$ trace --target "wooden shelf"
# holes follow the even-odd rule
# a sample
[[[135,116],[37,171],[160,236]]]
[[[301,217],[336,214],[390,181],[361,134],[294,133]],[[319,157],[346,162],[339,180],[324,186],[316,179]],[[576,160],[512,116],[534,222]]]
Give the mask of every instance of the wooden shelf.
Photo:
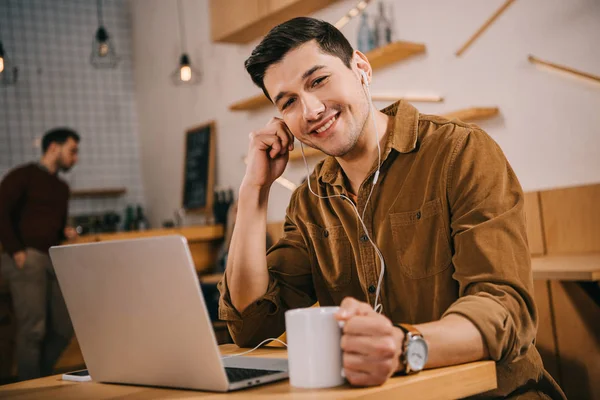
[[[85,189],[73,190],[71,193],[71,198],[83,198],[106,197],[117,197],[125,194],[127,189],[123,187],[121,188],[97,188]]]
[[[264,35],[277,25],[298,16],[308,16],[340,0],[287,0],[283,1],[247,0],[210,0],[211,36],[213,41],[218,42],[246,44]]]
[[[370,63],[373,70],[385,67],[389,65],[419,54],[426,53],[426,48],[425,44],[402,41],[397,41],[370,51],[366,55]]]
[[[550,280],[573,281],[600,281],[600,253],[589,253],[591,254],[555,255],[549,255],[532,258],[532,264],[533,276],[535,280]]]
[[[424,44],[401,41],[397,41],[382,47],[369,51],[366,55],[370,63],[373,70],[382,68],[396,62],[403,60],[412,56],[426,52],[426,47]],[[254,110],[272,104],[263,93],[237,102],[229,106],[230,111],[245,111]]]
[[[585,72],[574,69],[570,67],[542,60],[530,54],[528,57],[529,62],[557,71],[569,74],[572,76],[590,81],[596,83],[600,83],[600,76]]]
[[[442,114],[443,117],[450,119],[458,119],[465,122],[487,119],[495,116],[499,114],[499,107],[474,107],[472,108],[463,109],[448,113]]]
[[[263,94],[260,94],[247,99],[242,100],[233,104],[229,106],[229,110],[234,111],[246,111],[258,109],[272,104],[270,100]]]

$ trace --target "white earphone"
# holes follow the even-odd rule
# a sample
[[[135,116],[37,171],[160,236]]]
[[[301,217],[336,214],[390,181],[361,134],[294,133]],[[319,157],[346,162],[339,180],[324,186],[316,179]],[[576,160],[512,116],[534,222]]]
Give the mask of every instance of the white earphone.
[[[359,71],[362,77],[362,83],[367,87],[369,87],[369,83],[368,78],[365,72],[366,71],[360,70]]]
[[[375,301],[373,307],[376,312],[382,312],[382,305],[379,301],[381,286],[385,269],[385,263],[381,252],[375,243],[371,238],[364,221],[364,215],[374,189],[379,177],[381,164],[381,150],[379,141],[379,137],[376,120],[374,115],[372,101],[369,89],[369,82],[366,74],[363,70],[359,70],[368,100],[369,104],[370,114],[374,125],[376,137],[378,153],[378,160],[377,169],[374,175],[373,182],[369,195],[367,199],[361,216],[356,206],[351,199],[344,195],[321,196],[314,192],[310,184],[310,173],[304,152],[303,143],[301,142],[301,150],[307,174],[307,186],[312,194],[321,199],[328,199],[338,197],[346,201],[351,205],[357,216],[363,228],[364,233],[373,247],[381,263],[381,269],[376,291]]]

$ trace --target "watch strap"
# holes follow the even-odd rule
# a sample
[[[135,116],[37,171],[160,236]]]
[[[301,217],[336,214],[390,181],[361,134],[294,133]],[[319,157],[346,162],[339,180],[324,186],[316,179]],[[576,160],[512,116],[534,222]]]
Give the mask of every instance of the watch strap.
[[[423,338],[423,336],[417,328],[412,325],[408,324],[392,324],[397,327],[403,331],[405,335],[403,339],[402,347],[403,347],[402,355],[400,360],[404,366],[404,370],[399,372],[398,374],[403,375],[407,375],[416,373],[416,371],[411,370],[407,362],[406,355],[405,353],[407,349],[409,340],[413,337],[417,336]]]
[[[415,327],[413,325],[407,324],[395,324],[395,326],[396,326],[402,330],[405,334],[409,333],[413,336],[423,336],[419,330]]]

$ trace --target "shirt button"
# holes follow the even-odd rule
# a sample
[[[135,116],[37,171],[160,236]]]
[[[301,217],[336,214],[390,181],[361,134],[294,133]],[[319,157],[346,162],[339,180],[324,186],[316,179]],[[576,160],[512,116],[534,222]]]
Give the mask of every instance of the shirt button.
[[[369,240],[367,235],[365,234],[361,236],[360,239],[363,242],[365,242]]]
[[[416,214],[416,218],[418,221],[421,217],[421,211],[418,211]]]
[[[374,293],[376,292],[376,287],[374,285],[370,285],[368,288],[369,293],[373,294]]]
[[[329,234],[328,230],[325,230],[323,234],[326,239],[329,235]]]

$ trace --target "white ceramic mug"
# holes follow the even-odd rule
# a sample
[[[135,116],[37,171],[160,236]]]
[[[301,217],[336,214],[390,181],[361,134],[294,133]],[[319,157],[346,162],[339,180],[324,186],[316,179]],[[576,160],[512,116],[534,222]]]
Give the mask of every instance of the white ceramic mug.
[[[338,386],[344,384],[341,343],[342,330],[334,316],[340,307],[320,307],[318,308],[306,308],[290,310],[285,313],[290,384],[295,387],[302,388],[322,388]]]

